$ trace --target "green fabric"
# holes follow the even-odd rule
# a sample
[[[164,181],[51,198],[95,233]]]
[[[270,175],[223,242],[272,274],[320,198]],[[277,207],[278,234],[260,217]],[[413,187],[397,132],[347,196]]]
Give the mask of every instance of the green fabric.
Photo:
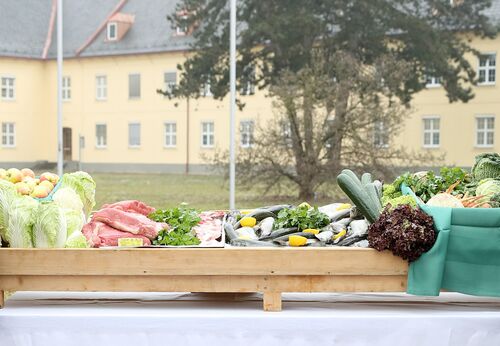
[[[438,239],[432,248],[409,266],[407,293],[418,295],[438,296],[441,289],[474,295],[487,296],[500,296],[500,208],[451,208],[427,206],[417,199],[420,208],[434,219]],[[402,187],[403,193],[414,195],[408,187]]]

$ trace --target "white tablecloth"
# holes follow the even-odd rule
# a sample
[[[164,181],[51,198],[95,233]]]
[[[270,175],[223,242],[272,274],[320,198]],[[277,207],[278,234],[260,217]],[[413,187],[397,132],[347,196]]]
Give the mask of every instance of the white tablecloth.
[[[4,309],[0,311],[0,346],[85,346],[204,345],[257,345],[261,346],[330,345],[394,345],[409,346],[413,345],[500,346],[500,300],[477,298],[448,293],[436,299],[421,299],[400,294],[284,294],[283,312],[263,312],[259,295],[212,294],[122,293],[65,293],[19,292],[8,300]]]

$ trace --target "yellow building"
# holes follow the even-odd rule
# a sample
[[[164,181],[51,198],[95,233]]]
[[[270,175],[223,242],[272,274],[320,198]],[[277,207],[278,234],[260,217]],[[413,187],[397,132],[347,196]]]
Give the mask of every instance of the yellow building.
[[[166,87],[177,80],[176,66],[185,59],[191,37],[180,28],[172,29],[164,16],[174,10],[175,1],[152,0],[142,1],[95,0],[83,2],[65,2],[63,103],[64,143],[65,161],[82,163],[82,168],[91,171],[129,171],[184,172],[187,161],[191,172],[206,170],[202,155],[213,153],[216,148],[227,149],[229,144],[229,102],[213,100],[207,88],[205,97],[190,101],[189,110],[185,99],[171,100],[156,93],[156,89]],[[0,121],[1,125],[0,166],[32,166],[38,162],[55,162],[57,155],[55,29],[55,10],[50,0],[2,0],[0,4]],[[475,155],[487,151],[500,151],[500,132],[497,117],[500,112],[500,90],[496,83],[496,56],[500,43],[498,38],[494,40],[475,39],[471,44],[483,54],[482,58],[469,57],[485,81],[475,88],[476,97],[467,104],[459,103],[450,104],[438,80],[430,79],[428,88],[416,96],[413,105],[415,110],[397,141],[414,150],[444,153],[448,164],[470,165]],[[251,144],[254,125],[273,116],[271,99],[265,97],[265,92],[247,90],[248,94],[241,96],[247,107],[237,113],[239,151]],[[491,10],[492,17],[500,20],[500,1],[496,0]]]

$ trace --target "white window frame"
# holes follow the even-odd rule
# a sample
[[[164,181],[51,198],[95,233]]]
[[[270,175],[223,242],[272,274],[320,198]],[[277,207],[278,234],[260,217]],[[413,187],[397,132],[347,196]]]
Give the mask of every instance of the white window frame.
[[[211,91],[211,83],[210,79],[206,79],[208,80],[201,86],[200,91],[201,96],[206,97],[213,97],[213,93]]]
[[[176,28],[176,35],[179,36],[185,36],[188,34],[189,28],[187,25],[183,27],[182,28],[178,26]],[[189,15],[185,14],[178,17],[183,20],[187,20]]]
[[[96,140],[95,144],[96,148],[100,149],[104,149],[107,148],[107,142],[108,144],[107,137],[107,132],[108,134],[107,128],[107,124],[105,123],[96,123],[95,132],[95,136]],[[100,126],[105,126],[105,135],[104,140],[105,138],[105,144],[100,143],[97,131],[97,127]]]
[[[177,84],[177,71],[167,70],[169,71],[164,71],[163,75],[164,85],[164,90],[168,92],[171,92],[172,90],[172,85],[174,88]],[[166,74],[175,74],[175,83],[167,83],[165,80]],[[167,97],[166,94],[165,97]]]
[[[422,130],[423,128],[422,137],[422,144],[424,148],[439,148],[441,144],[441,117],[436,115],[431,115],[427,116],[422,117]],[[439,137],[439,143],[435,145],[433,138],[435,133],[438,133]],[[425,140],[425,133],[429,133],[430,142],[432,143],[426,145]],[[429,120],[431,125],[431,129],[425,129],[425,124],[426,120]],[[438,120],[439,121],[439,125],[438,129],[434,128],[435,125],[434,120]]]
[[[255,124],[254,120],[250,119],[245,119],[240,121],[240,147],[243,148],[249,148],[253,147],[254,143],[254,134]],[[243,137],[244,131],[242,130],[249,130],[246,128],[244,129],[244,124],[245,126],[250,125],[250,131],[247,132],[245,138],[249,138],[247,142],[243,142],[244,136]]]
[[[177,123],[174,121],[168,121],[164,122],[164,147],[167,148],[176,148],[177,144]],[[167,137],[170,137],[170,144],[167,144]],[[175,127],[175,131],[172,131],[172,125],[176,126]],[[170,131],[167,131],[167,126],[170,125]],[[174,142],[176,143],[172,144],[172,140],[176,141]]]
[[[142,139],[141,138],[141,132],[142,128],[141,123],[137,121],[133,121],[128,123],[128,147],[131,148],[140,148],[141,146]],[[130,125],[139,125],[139,144],[131,144],[130,141],[131,137],[130,136]]]
[[[442,86],[441,82],[442,78],[441,77],[427,76],[426,77],[426,88],[432,89],[433,88],[439,88]]]
[[[1,144],[3,148],[15,148],[16,146],[16,126],[15,122],[2,122],[1,125]],[[12,125],[12,132],[8,131],[4,133],[4,125],[8,125],[6,126]],[[9,138],[12,138],[12,144],[9,143]],[[6,143],[4,145],[4,138],[6,139]]]
[[[376,121],[374,122],[373,135],[373,143],[374,147],[383,149],[384,148],[388,148],[389,146],[388,138],[385,127],[384,121]],[[376,144],[377,137],[379,138],[383,138],[384,142],[380,144]],[[387,142],[384,141],[387,139]]]
[[[116,41],[118,38],[118,23],[116,22],[108,22],[107,25],[107,40],[110,41]],[[114,35],[112,38],[111,34],[111,32],[110,28],[113,27],[114,27]]]
[[[255,66],[249,66],[251,67],[246,67],[251,70],[250,72],[250,76],[249,80],[246,81],[244,85],[241,86],[240,90],[240,94],[243,95],[247,96],[255,94],[256,84],[255,85],[256,73]]]
[[[475,118],[475,147],[480,148],[490,148],[494,147],[495,143],[495,116],[493,115],[489,115],[485,114],[487,115],[476,115]],[[486,127],[482,129],[479,129],[478,124],[479,126],[479,119],[493,119],[493,128],[489,129]],[[487,137],[488,133],[492,133],[493,135],[493,141],[491,144],[487,144]],[[479,135],[478,137],[479,132],[483,132],[484,134],[484,139],[483,143],[479,143]],[[486,122],[485,120],[485,124],[486,126]]]
[[[99,74],[95,76],[96,94],[96,100],[100,101],[104,101],[107,100],[107,94],[108,96],[107,89],[107,75],[103,74]],[[104,81],[103,85],[99,83],[100,79]]]
[[[215,125],[214,121],[206,120],[208,121],[202,121],[201,124],[201,137],[200,139],[202,148],[213,148],[215,145]],[[212,131],[205,131],[204,128],[204,124],[212,124]],[[207,136],[207,144],[204,144],[204,136]],[[210,138],[212,138],[212,143],[210,143]]]
[[[137,100],[141,99],[142,95],[141,84],[141,73],[135,72],[133,73],[129,73],[128,76],[128,99],[131,100]],[[139,77],[139,96],[131,96],[130,93],[131,89],[129,88],[131,87],[130,80],[130,76],[132,76],[133,75],[138,75]]]
[[[488,53],[483,53],[479,55],[478,62],[478,70],[477,74],[479,80],[479,76],[481,71],[485,71],[485,81],[483,82],[478,81],[478,85],[483,86],[495,85],[496,83],[496,56],[497,56],[496,52],[486,52]],[[486,62],[485,66],[480,66],[481,62],[481,57],[487,57],[489,56],[493,56],[495,61],[495,65],[490,65],[490,59],[487,59]],[[490,74],[493,74],[495,78],[493,82],[489,81]]]
[[[0,78],[0,96],[2,100],[7,101],[15,101],[16,97],[16,77],[12,75],[1,75]],[[11,85],[5,81],[5,85],[3,81],[12,80],[12,84]],[[6,92],[6,96],[2,96],[2,92],[5,88]],[[9,91],[12,91],[12,96],[9,96]]]
[[[69,76],[63,76],[62,81],[62,100],[66,102],[71,100],[71,77]]]

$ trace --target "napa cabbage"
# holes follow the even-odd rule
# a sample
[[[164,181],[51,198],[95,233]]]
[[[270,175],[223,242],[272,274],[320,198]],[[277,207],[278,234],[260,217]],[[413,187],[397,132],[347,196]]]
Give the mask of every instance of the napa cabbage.
[[[35,219],[33,227],[33,245],[37,248],[61,248],[65,245],[67,237],[67,232],[66,219],[62,208],[61,208],[56,204],[52,202],[41,202],[38,207],[34,217]]]

